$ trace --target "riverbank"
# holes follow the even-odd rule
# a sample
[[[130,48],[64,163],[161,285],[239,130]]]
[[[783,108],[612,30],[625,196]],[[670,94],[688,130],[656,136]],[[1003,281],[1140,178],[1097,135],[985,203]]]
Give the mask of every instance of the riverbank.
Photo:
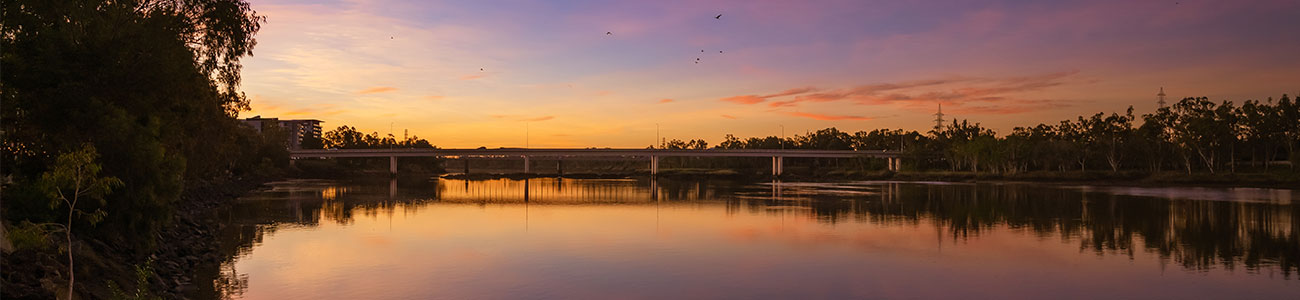
[[[164,299],[181,299],[201,288],[198,281],[194,279],[195,270],[202,266],[220,264],[224,259],[215,235],[223,225],[216,217],[215,212],[238,197],[261,186],[276,177],[257,177],[190,183],[177,205],[169,223],[155,235],[153,250],[141,251],[146,245],[133,245],[125,241],[75,236],[73,252],[76,258],[76,291],[78,298],[111,299],[127,295],[136,295],[140,291]],[[67,261],[64,255],[54,244],[46,247],[19,249],[4,256],[3,299],[48,299],[65,297]],[[138,279],[143,269],[148,287],[139,290]]]

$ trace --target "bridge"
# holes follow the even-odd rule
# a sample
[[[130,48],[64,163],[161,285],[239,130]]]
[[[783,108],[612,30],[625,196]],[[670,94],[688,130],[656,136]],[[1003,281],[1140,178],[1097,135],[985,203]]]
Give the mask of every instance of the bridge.
[[[657,175],[659,167],[659,158],[666,157],[770,157],[772,162],[772,174],[779,177],[783,172],[783,161],[785,157],[800,158],[886,158],[889,171],[899,171],[900,151],[874,150],[857,151],[853,150],[753,149],[633,149],[589,148],[567,149],[527,148],[469,149],[425,149],[340,149],[318,150],[290,150],[290,159],[311,158],[382,157],[390,158],[390,173],[397,174],[397,157],[479,158],[491,158],[502,159],[521,158],[524,162],[523,173],[530,173],[530,158],[601,158],[648,159],[651,175]]]

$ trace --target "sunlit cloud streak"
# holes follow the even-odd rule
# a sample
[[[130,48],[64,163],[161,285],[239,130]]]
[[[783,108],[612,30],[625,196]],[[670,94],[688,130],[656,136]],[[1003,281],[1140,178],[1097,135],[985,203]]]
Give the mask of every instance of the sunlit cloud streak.
[[[371,87],[373,88],[369,88],[356,92],[359,94],[371,94],[389,92],[396,91],[397,89],[398,88],[390,87]]]
[[[789,112],[786,114],[793,116],[812,119],[816,120],[829,121],[847,120],[854,121],[862,121],[875,119],[871,117],[860,116],[842,115],[831,115],[811,113],[801,112]]]

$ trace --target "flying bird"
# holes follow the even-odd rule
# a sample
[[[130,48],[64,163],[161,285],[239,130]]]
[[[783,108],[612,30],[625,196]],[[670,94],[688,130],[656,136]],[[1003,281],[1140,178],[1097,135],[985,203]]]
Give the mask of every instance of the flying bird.
[[[715,16],[715,19],[720,19],[722,15],[723,14],[717,14],[719,15]]]
[[[608,32],[607,30],[606,35],[612,35],[612,32]]]
[[[485,70],[482,68],[480,68],[480,71],[482,72]]]
[[[719,53],[723,53],[724,52],[720,50]]]

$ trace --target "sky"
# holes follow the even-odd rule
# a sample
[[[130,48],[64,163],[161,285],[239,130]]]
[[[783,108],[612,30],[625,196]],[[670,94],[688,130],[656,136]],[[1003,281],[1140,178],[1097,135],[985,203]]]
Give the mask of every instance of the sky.
[[[1042,1],[767,1],[595,1],[249,0],[253,9],[268,19],[258,33],[254,56],[243,59],[243,89],[252,101],[252,110],[239,115],[322,120],[325,131],[347,124],[367,133],[416,135],[444,148],[491,147],[646,147],[660,139],[703,139],[715,145],[728,133],[739,137],[793,135],[830,127],[851,132],[884,128],[926,131],[933,127],[936,109],[942,104],[946,119],[966,119],[1008,134],[1013,127],[1050,123],[1100,112],[1122,112],[1131,105],[1137,114],[1153,112],[1162,86],[1170,103],[1185,97],[1208,97],[1216,101],[1276,98],[1300,93],[1300,0]]]

